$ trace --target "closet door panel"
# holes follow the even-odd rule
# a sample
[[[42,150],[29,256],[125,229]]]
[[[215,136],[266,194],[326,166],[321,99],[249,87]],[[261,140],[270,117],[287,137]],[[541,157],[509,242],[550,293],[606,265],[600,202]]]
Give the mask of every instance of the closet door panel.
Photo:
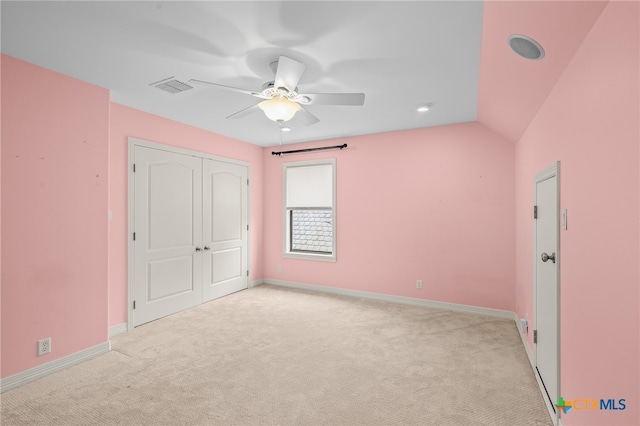
[[[203,161],[203,243],[205,247],[204,258],[204,302],[244,289],[248,288],[248,257],[247,253],[248,233],[248,184],[247,179],[248,171],[246,166],[214,160],[207,159]]]
[[[134,151],[136,170],[134,174],[135,208],[134,228],[135,232],[134,253],[134,325],[139,325],[199,304],[202,300],[202,281],[203,253],[195,248],[202,248],[202,160],[196,157],[150,148],[136,146]]]

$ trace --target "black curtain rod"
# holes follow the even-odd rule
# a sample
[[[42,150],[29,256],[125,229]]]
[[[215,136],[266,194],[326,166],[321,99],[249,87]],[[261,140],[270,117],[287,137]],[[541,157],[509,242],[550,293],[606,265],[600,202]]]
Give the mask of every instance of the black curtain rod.
[[[272,155],[276,155],[280,156],[286,154],[298,153],[324,150],[335,149],[339,149],[341,150],[348,147],[346,143],[342,145],[323,147],[311,148],[295,150],[285,151],[278,152],[272,151]]]

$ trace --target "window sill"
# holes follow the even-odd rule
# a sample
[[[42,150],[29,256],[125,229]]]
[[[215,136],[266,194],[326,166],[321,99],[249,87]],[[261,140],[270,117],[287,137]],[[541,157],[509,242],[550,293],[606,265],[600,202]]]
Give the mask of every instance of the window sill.
[[[327,255],[318,254],[310,253],[305,253],[285,252],[282,257],[295,259],[312,260],[330,262],[336,262],[336,258],[335,254]]]

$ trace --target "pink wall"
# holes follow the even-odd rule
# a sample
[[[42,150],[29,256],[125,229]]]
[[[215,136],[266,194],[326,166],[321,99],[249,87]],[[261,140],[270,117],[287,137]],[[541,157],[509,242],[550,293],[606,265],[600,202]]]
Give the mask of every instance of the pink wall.
[[[514,279],[514,146],[476,122],[456,125],[372,135],[308,144],[304,147],[347,142],[347,150],[275,157],[266,148],[264,155],[264,278],[274,279],[510,310],[515,308]],[[337,157],[337,259],[335,263],[282,258],[282,162]],[[416,290],[416,279],[424,280],[423,290]]]
[[[2,292],[1,290],[2,286],[2,240],[1,236],[2,232],[2,189],[2,159],[1,155],[2,149],[2,102],[0,102],[0,322],[1,320]],[[1,321],[0,324],[0,366],[2,362],[2,332]],[[4,60],[5,56],[0,53],[0,82],[2,81],[2,63]],[[0,101],[2,98],[1,93],[2,89],[2,85],[0,84]],[[2,376],[0,370],[0,378]]]
[[[626,398],[627,408],[623,411],[571,411],[562,417],[565,425],[639,425],[640,341],[639,295],[639,157],[640,124],[639,92],[639,4],[634,2],[611,2],[607,6],[516,147],[516,283],[517,313],[521,317],[532,314],[532,256],[533,234],[531,214],[533,178],[537,172],[556,160],[561,160],[561,208],[568,209],[568,230],[561,232],[561,394],[565,399],[586,398]]]
[[[2,340],[2,378],[107,341],[107,172],[109,91],[7,56],[3,54],[2,59],[2,235]],[[52,337],[52,354],[36,357],[36,341],[46,337]]]
[[[111,111],[109,166],[110,175],[109,208],[114,214],[109,230],[109,326],[113,326],[127,321],[127,192],[128,136],[149,141],[212,154],[223,157],[250,162],[251,186],[251,220],[250,280],[262,278],[261,258],[262,238],[262,161],[262,148],[134,109],[112,102]]]

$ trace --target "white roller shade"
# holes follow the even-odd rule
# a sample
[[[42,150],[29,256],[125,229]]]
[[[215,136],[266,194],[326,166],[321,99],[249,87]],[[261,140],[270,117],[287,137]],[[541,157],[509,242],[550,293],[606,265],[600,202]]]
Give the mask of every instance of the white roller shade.
[[[292,208],[308,207],[329,208],[333,208],[333,165],[329,164],[291,167],[286,168],[286,208]]]

